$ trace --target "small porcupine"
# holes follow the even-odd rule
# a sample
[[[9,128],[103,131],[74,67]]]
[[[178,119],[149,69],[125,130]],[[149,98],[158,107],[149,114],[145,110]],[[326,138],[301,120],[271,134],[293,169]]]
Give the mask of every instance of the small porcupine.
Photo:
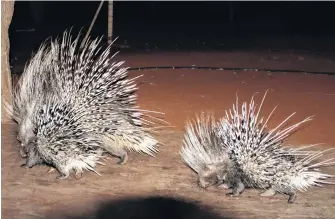
[[[219,137],[216,132],[216,123],[213,115],[203,113],[199,116],[196,116],[195,121],[188,121],[185,127],[186,131],[184,137],[183,144],[180,153],[185,163],[198,174],[198,185],[203,188],[206,188],[215,184],[219,187],[227,189],[232,187],[232,192],[226,195],[236,195],[243,191],[245,186],[238,172],[233,163],[230,159]]]
[[[22,81],[28,81],[28,77],[32,77],[35,73],[44,70],[47,75],[34,83],[41,84],[42,89],[38,89],[42,93],[36,102],[32,97],[21,98],[22,92],[26,87],[19,84],[14,100],[13,115],[20,113],[19,120],[25,116],[32,122],[31,127],[28,131],[34,133],[34,137],[24,136],[34,139],[33,146],[27,147],[34,150],[27,154],[34,154],[37,163],[41,163],[38,158],[55,167],[61,173],[58,178],[66,179],[73,169],[76,173],[76,177],[80,177],[84,169],[95,171],[95,166],[99,161],[103,153],[107,152],[120,158],[120,164],[124,164],[127,160],[127,149],[145,153],[154,156],[158,151],[157,146],[159,142],[148,133],[153,130],[154,122],[146,120],[143,116],[166,122],[147,113],[156,112],[139,109],[136,105],[136,89],[135,78],[128,79],[127,68],[121,66],[124,62],[113,62],[114,55],[110,54],[111,45],[101,51],[100,42],[102,38],[88,39],[81,51],[78,47],[79,35],[73,40],[70,32],[65,31],[61,43],[57,39],[44,46],[37,52],[40,56],[35,55],[25,71]],[[23,114],[26,110],[22,99],[39,103],[33,105],[31,114]],[[32,85],[33,92],[37,93]],[[44,66],[46,62],[49,66]]]
[[[275,128],[268,131],[267,126],[269,120],[275,109],[270,114],[263,124],[264,119],[259,117],[260,111],[267,93],[266,91],[257,113],[253,96],[250,102],[248,109],[246,101],[242,105],[241,112],[239,112],[238,99],[232,109],[226,112],[226,116],[217,123],[215,127],[215,132],[220,139],[221,144],[229,157],[229,162],[233,162],[233,172],[237,172],[246,187],[265,189],[261,196],[272,196],[278,193],[289,195],[288,203],[294,203],[298,191],[305,191],[312,186],[319,186],[322,184],[334,184],[326,180],[332,177],[332,175],[322,173],[316,169],[317,167],[333,165],[332,159],[328,159],[320,162],[313,162],[318,158],[322,156],[325,151],[309,151],[305,149],[316,145],[314,145],[290,148],[284,145],[284,140],[298,127],[305,122],[311,120],[311,116],[300,122],[286,128],[278,131],[279,127],[283,125],[294,113],[292,114]]]

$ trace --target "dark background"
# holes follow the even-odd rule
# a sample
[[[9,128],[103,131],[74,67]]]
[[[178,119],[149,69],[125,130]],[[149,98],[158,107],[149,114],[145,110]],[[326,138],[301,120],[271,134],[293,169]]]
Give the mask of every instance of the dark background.
[[[114,6],[114,37],[119,37],[117,44],[127,44],[131,47],[124,52],[150,51],[203,50],[230,50],[267,49],[286,50],[290,49],[316,51],[335,51],[335,30],[334,26],[335,16],[335,2],[249,2],[233,2],[234,14],[234,19],[229,21],[229,9],[231,2],[171,2],[143,2],[115,1]],[[51,36],[61,35],[64,30],[72,27],[75,34],[82,26],[86,32],[101,1],[93,1],[89,2],[81,1],[38,2],[16,1],[12,23],[10,27],[11,57],[26,61],[28,55],[39,46],[42,41]],[[105,2],[92,30],[92,36],[107,35],[108,9],[108,3]],[[17,30],[35,28],[35,32],[17,32]]]

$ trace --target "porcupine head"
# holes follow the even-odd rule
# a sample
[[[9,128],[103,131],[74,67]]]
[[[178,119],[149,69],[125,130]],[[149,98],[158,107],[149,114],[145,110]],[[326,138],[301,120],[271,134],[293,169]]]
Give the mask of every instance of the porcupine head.
[[[35,124],[33,120],[34,117],[35,119],[35,114],[34,114],[37,110],[37,106],[39,105],[39,101],[33,101],[33,102],[28,105],[30,106],[26,106],[26,110],[19,122],[19,128],[17,138],[20,141],[21,145],[20,149],[20,153],[22,157],[26,157],[28,152],[27,149],[28,145],[31,144],[36,141],[36,133],[34,132],[36,129]]]
[[[213,116],[210,114],[202,113],[198,116],[196,116],[195,120],[188,122],[185,127],[186,132],[184,136],[183,145],[181,149],[181,155],[186,164],[197,173],[197,181],[199,187],[206,188],[216,184],[224,188],[229,188],[231,178],[230,176],[234,166],[227,153],[222,146],[220,140],[216,134],[216,123]]]
[[[19,130],[18,135],[17,137],[21,144],[20,151],[20,153],[22,157],[26,157],[27,155],[27,146],[32,143],[36,140],[36,136],[34,132],[34,127],[33,123],[29,117],[27,115],[21,122],[19,126]]]
[[[214,164],[206,164],[203,168],[199,170],[198,175],[198,185],[202,188],[207,188],[214,185],[217,185],[225,189],[226,189],[230,188],[232,183],[231,182],[233,179],[231,175],[232,165],[228,160],[227,162],[225,162]]]

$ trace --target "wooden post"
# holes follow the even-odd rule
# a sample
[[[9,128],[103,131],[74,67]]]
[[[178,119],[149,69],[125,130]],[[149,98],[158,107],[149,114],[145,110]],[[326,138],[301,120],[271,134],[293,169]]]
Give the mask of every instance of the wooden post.
[[[113,0],[109,0],[108,3],[108,44],[111,44],[113,41]]]
[[[82,42],[80,48],[81,50],[84,47],[85,43],[86,42],[88,38],[92,28],[95,22],[97,17],[104,2],[104,0],[102,0],[95,14],[95,16],[94,16],[90,26],[87,32],[85,37]]]
[[[44,17],[44,2],[42,1],[30,1],[29,3],[31,15],[32,15],[34,22],[34,26],[30,28],[33,28],[38,29],[38,27],[41,23]]]
[[[10,45],[8,33],[9,26],[12,20],[14,9],[14,1],[1,1],[1,123],[11,122],[11,118],[7,114],[4,108],[4,100],[6,100],[10,103],[12,103],[12,86],[11,73],[9,61],[9,55]]]
[[[229,2],[229,21],[232,22],[234,21],[234,11],[235,13],[234,8],[235,10],[234,6],[234,2]]]

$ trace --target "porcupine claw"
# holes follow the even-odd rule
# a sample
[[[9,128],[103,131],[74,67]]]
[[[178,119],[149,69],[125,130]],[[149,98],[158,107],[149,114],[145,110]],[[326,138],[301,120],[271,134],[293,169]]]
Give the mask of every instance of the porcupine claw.
[[[69,176],[70,175],[61,174],[57,176],[56,179],[61,180],[67,179]]]

